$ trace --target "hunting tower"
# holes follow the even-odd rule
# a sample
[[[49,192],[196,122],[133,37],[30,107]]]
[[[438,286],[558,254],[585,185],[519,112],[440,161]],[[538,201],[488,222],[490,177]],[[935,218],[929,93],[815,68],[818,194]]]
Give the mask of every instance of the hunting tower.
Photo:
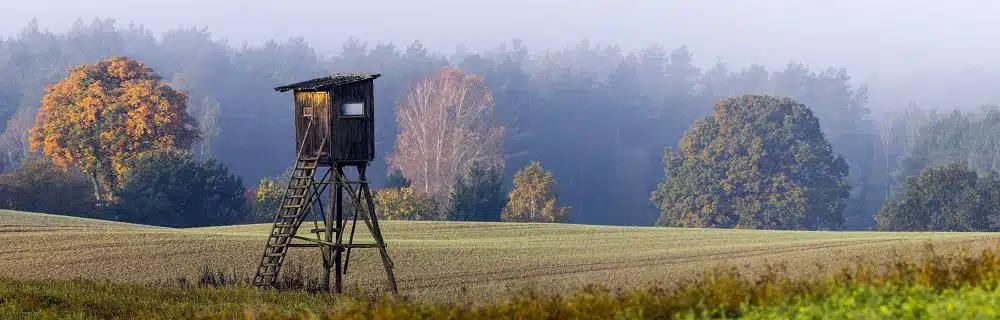
[[[397,290],[390,259],[381,233],[365,171],[374,157],[374,81],[380,74],[345,74],[341,73],[274,88],[279,92],[294,91],[294,123],[296,142],[296,164],[284,196],[280,205],[254,281],[257,286],[271,285],[276,281],[288,249],[294,247],[319,247],[321,252],[324,270],[324,289],[329,290],[331,270],[335,277],[335,292],[342,292],[342,276],[346,274],[351,251],[355,248],[378,248],[387,275],[389,288],[395,294]],[[355,229],[360,219],[369,232],[375,243],[354,243]],[[300,226],[314,212],[312,238],[296,234]],[[357,180],[349,180],[345,174],[345,167],[354,167],[357,171]],[[347,241],[343,240],[348,218],[352,220]],[[353,204],[351,213],[344,212],[345,198]],[[326,174],[317,175],[323,168]],[[302,241],[293,244],[293,239]]]

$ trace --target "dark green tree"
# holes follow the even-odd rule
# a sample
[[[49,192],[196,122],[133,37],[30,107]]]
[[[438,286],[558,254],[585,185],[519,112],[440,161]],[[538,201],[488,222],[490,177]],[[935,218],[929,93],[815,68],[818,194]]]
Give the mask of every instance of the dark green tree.
[[[918,176],[907,179],[902,198],[888,201],[876,217],[877,229],[888,231],[984,231],[997,229],[991,223],[1000,213],[1000,209],[997,205],[1000,200],[1000,179],[992,172],[983,177],[978,177],[977,173],[970,169],[966,161],[959,161],[946,165],[927,169]]]
[[[244,186],[240,178],[229,173],[228,169],[222,164],[213,160],[202,162],[196,160],[192,153],[184,151],[149,152],[137,157],[134,166],[125,176],[123,187],[118,193],[118,201],[111,208],[119,220],[145,224],[174,227],[187,227],[218,225],[239,222],[247,209],[244,197]]]
[[[849,189],[846,179],[848,167],[844,159],[834,152],[822,133],[818,120],[809,108],[791,99],[759,95],[744,95],[723,100],[715,105],[714,114],[695,122],[681,140],[677,152],[667,149],[664,159],[666,178],[652,194],[651,200],[661,213],[658,225],[693,227],[725,227],[767,229],[838,229],[843,222],[843,212]]]
[[[500,221],[502,211],[506,201],[503,189],[502,172],[492,167],[487,167],[479,165],[472,165],[463,175],[459,176],[451,191],[450,201],[446,209],[447,220],[476,221]]]
[[[387,176],[384,188],[392,188],[411,187],[411,181],[405,177],[399,169],[392,169]]]

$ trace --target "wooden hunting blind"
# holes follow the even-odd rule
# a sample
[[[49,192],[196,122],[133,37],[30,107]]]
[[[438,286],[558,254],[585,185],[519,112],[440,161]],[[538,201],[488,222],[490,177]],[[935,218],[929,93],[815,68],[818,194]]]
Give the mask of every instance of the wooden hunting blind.
[[[392,270],[393,264],[388,255],[375,212],[375,208],[366,176],[366,168],[374,158],[374,81],[381,75],[365,73],[340,73],[274,88],[279,92],[294,91],[294,123],[296,150],[296,164],[275,218],[254,282],[256,286],[274,285],[288,249],[294,247],[319,247],[321,252],[324,270],[324,289],[329,290],[330,274],[335,274],[335,292],[342,292],[342,276],[347,273],[352,248],[375,248],[379,250],[391,292],[397,293],[396,283]],[[354,243],[355,230],[360,221],[369,231],[375,243]],[[312,221],[314,238],[296,234],[300,226],[314,212],[318,218]],[[347,179],[344,170],[347,166],[357,169],[357,180]],[[344,212],[344,199],[352,202],[353,213]],[[352,220],[349,226],[349,237],[345,242],[344,236],[348,228],[347,220]],[[325,175],[318,174],[325,167]],[[304,241],[295,244],[292,240]]]
[[[320,164],[326,166],[336,163],[366,163],[374,160],[374,81],[380,74],[336,74],[331,76],[305,81],[276,88],[278,92],[294,91],[294,112],[296,139],[296,145],[302,145],[302,154],[320,154]],[[319,145],[324,137],[330,139],[325,146]],[[311,127],[307,124],[316,119]]]

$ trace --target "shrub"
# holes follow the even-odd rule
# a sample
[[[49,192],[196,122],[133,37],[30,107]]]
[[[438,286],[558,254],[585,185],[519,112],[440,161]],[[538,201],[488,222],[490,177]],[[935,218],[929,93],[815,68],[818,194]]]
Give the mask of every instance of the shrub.
[[[438,206],[435,200],[430,196],[416,191],[411,187],[402,187],[400,188],[384,188],[380,189],[373,195],[377,214],[381,218],[391,220],[434,220],[439,218],[438,211]]]
[[[0,204],[10,209],[17,210],[76,216],[93,217],[97,216],[95,197],[85,176],[81,173],[57,167],[47,158],[26,160],[20,167],[0,177]]]
[[[251,189],[255,191],[250,195],[252,198],[249,204],[251,207],[250,222],[256,223],[272,221],[284,196],[294,168],[289,168],[280,175],[265,177],[258,182],[257,186]]]

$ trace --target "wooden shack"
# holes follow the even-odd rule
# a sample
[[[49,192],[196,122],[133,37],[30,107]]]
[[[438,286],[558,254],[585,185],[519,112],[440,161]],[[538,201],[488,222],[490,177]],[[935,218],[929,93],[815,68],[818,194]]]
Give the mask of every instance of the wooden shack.
[[[274,88],[279,92],[294,91],[294,120],[297,154],[306,157],[318,156],[320,166],[367,164],[374,159],[374,82],[381,74],[361,73],[338,73],[327,76]]]

